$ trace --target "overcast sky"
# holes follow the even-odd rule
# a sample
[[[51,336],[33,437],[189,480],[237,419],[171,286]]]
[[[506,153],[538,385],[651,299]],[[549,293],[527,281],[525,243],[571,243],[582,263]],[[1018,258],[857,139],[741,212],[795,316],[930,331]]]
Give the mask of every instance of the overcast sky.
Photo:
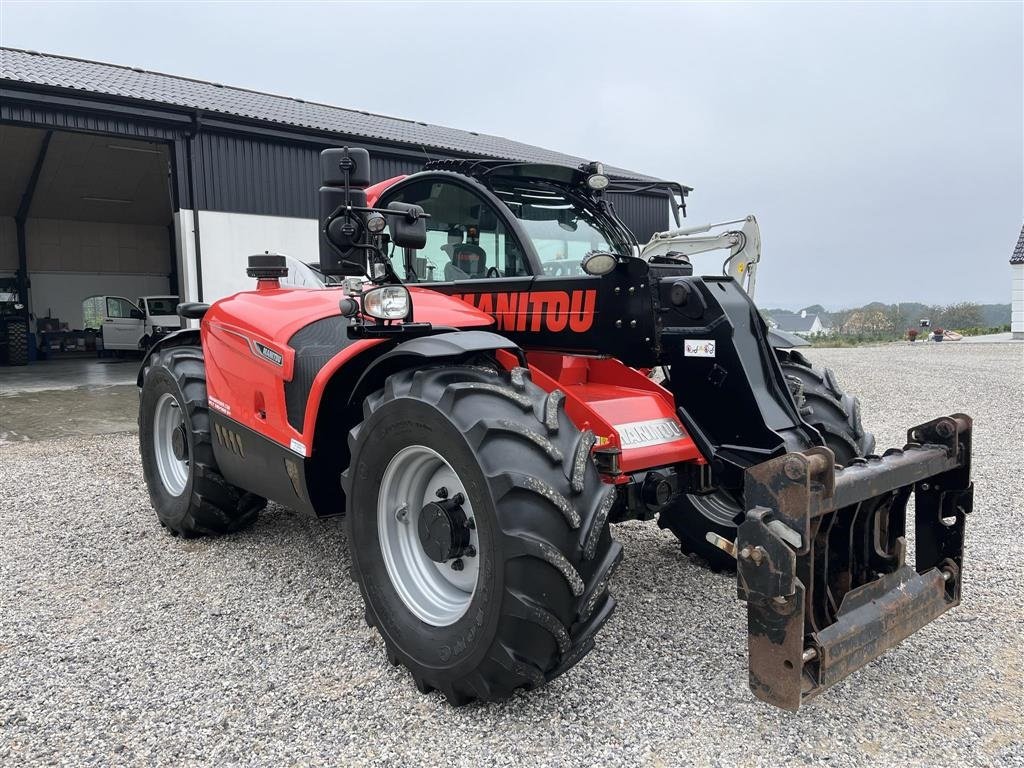
[[[0,10],[2,44],[140,67],[513,138],[695,186],[688,209],[692,225],[754,212],[761,224],[764,244],[758,291],[762,306],[822,304],[833,309],[871,301],[1010,301],[1009,255],[1024,220],[1024,9],[1023,3],[714,5],[706,4],[498,4],[52,3],[3,1]]]

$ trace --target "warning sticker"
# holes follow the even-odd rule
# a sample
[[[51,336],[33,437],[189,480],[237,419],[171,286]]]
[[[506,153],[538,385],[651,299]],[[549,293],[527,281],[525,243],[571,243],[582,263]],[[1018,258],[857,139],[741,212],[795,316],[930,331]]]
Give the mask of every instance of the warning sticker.
[[[715,358],[715,346],[716,342],[713,340],[686,340],[684,343],[684,356],[689,357],[702,357]]]
[[[210,407],[217,411],[230,416],[231,412],[230,405],[212,396],[208,396],[208,402]]]

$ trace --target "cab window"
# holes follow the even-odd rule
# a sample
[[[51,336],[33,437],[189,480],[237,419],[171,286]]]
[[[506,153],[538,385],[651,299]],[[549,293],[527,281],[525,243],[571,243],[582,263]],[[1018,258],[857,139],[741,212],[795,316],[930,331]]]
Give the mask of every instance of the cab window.
[[[124,319],[136,317],[140,314],[140,310],[126,299],[117,297],[107,297],[106,302],[107,310],[107,318]]]
[[[433,282],[496,278],[529,275],[529,270],[522,249],[500,220],[492,206],[474,192],[460,185],[446,181],[424,180],[412,184],[385,198],[383,205],[395,201],[420,205],[428,214],[426,247],[412,252],[412,269],[407,273],[405,260],[396,252],[392,265],[403,280],[409,282]]]

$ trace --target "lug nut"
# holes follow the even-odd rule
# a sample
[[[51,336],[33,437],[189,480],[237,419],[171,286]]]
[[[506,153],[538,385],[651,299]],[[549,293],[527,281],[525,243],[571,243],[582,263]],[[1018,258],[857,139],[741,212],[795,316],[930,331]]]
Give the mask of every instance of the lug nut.
[[[474,518],[469,518],[466,523],[467,527],[472,530],[472,529],[476,529],[476,525],[475,520]]]
[[[465,566],[463,561],[461,558],[457,558],[452,562],[451,566],[453,570],[458,571],[462,571]]]
[[[462,505],[465,501],[465,497],[460,491],[452,498],[452,502],[457,505]]]
[[[475,557],[477,554],[476,548],[471,545],[466,548],[465,555],[467,557]]]
[[[447,499],[449,495],[448,489],[445,487],[439,487],[436,492],[436,497],[440,499]]]
[[[403,504],[396,510],[395,515],[398,521],[403,523],[407,522],[408,518],[408,513],[409,511],[408,506]]]

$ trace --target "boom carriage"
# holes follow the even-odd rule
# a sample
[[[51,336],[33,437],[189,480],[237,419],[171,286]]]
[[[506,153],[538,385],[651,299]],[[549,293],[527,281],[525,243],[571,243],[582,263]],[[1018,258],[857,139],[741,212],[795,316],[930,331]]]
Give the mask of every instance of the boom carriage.
[[[707,530],[707,540],[736,559],[739,595],[748,605],[751,689],[762,700],[792,710],[959,602],[964,518],[971,509],[970,418],[958,414],[910,429],[906,448],[858,458],[839,468],[827,434],[811,425],[751,300],[731,277],[696,277],[684,259],[634,257],[635,242],[603,197],[603,170],[595,164],[578,170],[448,164],[368,192],[365,151],[328,149],[323,156],[321,269],[348,276],[344,288],[319,291],[280,289],[273,258],[253,263],[258,289],[223,300],[204,313],[201,332],[217,465],[227,484],[315,515],[341,514],[347,504],[336,479],[346,473],[354,574],[364,593],[368,620],[382,631],[391,661],[409,666],[421,689],[440,688],[454,701],[499,698],[520,685],[532,686],[563,672],[585,653],[613,605],[605,590],[620,551],[605,531],[607,522],[663,516],[684,497],[727,496],[736,506],[728,537]],[[470,523],[483,515],[459,464],[450,464],[425,435],[422,453],[396,445],[396,457],[414,478],[417,466],[432,466],[449,480],[423,509],[392,513],[432,521],[419,540],[448,580],[429,587],[434,572],[394,562],[411,546],[401,528],[381,521],[379,538],[364,527],[370,512],[367,426],[386,431],[386,413],[419,396],[434,403],[479,442],[481,468],[527,486],[583,531],[578,540],[541,528],[525,537],[545,544],[510,544],[512,554],[490,556],[516,574],[522,547],[560,571],[581,603],[540,604],[541,596],[523,597],[525,621],[545,625],[545,640],[528,648],[514,645],[530,634],[521,627],[502,636],[503,617],[479,665],[446,673],[406,636],[421,631],[398,615],[406,609],[429,625],[462,599],[448,569],[487,568],[482,537]],[[522,275],[510,267],[500,278],[419,282],[415,253],[424,243],[429,210],[389,197],[424,180],[455,177],[493,207],[521,246]],[[556,186],[607,232],[608,252],[587,255],[576,275],[548,274],[522,226],[487,184],[505,174],[521,185]],[[537,467],[531,486],[496,431],[520,436],[564,466],[564,475]],[[499,397],[489,408],[520,406],[527,416],[462,422],[487,392]],[[490,489],[499,526],[529,525],[529,505],[502,512],[503,490]],[[905,563],[906,507],[915,498],[916,566]],[[379,597],[385,571],[402,600]],[[465,610],[475,610],[483,585],[477,574]],[[387,251],[401,247],[404,285]],[[378,498],[398,498],[384,471]],[[652,382],[645,370],[661,366],[665,383]],[[448,624],[423,636],[439,643]]]

